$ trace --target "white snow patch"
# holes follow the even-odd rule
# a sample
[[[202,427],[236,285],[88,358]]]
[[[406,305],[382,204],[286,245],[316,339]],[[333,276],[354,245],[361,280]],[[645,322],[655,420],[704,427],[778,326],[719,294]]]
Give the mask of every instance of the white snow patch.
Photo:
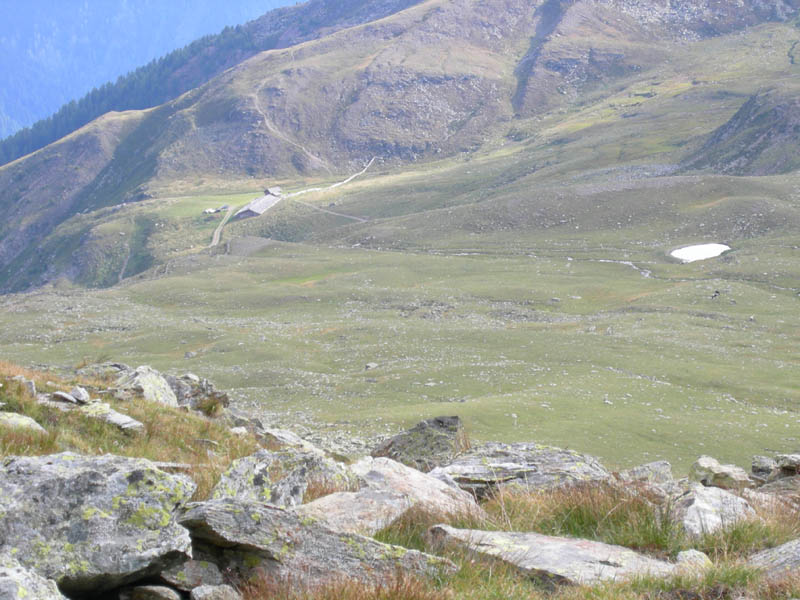
[[[713,243],[711,244],[705,244],[688,246],[672,251],[670,255],[685,263],[708,259],[719,256],[726,251],[731,249],[728,245]]]

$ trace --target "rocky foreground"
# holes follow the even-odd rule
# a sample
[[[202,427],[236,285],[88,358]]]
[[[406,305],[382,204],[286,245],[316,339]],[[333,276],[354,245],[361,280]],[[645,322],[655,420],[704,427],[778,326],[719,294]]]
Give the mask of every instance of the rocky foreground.
[[[510,564],[523,575],[557,584],[592,584],[644,576],[660,578],[701,572],[711,566],[708,556],[688,549],[672,560],[597,541],[493,528],[481,503],[504,493],[537,493],[553,489],[578,490],[598,485],[647,498],[691,540],[756,516],[767,505],[795,515],[800,507],[800,453],[755,458],[750,472],[701,456],[686,478],[674,479],[669,463],[658,462],[612,474],[596,458],[535,443],[469,445],[458,417],[432,418],[378,446],[371,455],[350,462],[331,455],[290,432],[266,428],[260,421],[226,414],[227,397],[208,382],[193,376],[170,379],[147,367],[98,366],[112,386],[102,393],[136,398],[215,416],[241,435],[255,435],[262,448],[229,464],[207,496],[198,502],[197,485],[182,465],[114,455],[90,456],[67,451],[41,456],[7,456],[0,467],[0,598],[73,598],[226,600],[240,598],[239,586],[255,577],[312,586],[331,581],[356,580],[374,584],[401,574],[442,580],[458,569],[445,555],[458,549],[480,560],[497,560]],[[147,435],[147,426],[93,398],[83,387],[37,394],[36,382],[20,376],[16,382],[39,404],[101,421],[132,436]],[[374,534],[419,512],[442,517],[426,534],[428,553],[375,541]],[[793,575],[800,565],[800,539],[752,554],[743,562],[773,581]],[[30,417],[0,407],[0,432],[24,430],[45,437],[48,430]]]

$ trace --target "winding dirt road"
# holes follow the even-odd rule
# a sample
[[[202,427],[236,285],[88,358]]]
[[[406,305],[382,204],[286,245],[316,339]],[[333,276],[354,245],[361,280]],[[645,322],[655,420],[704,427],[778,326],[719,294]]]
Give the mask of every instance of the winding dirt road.
[[[220,241],[222,232],[224,227],[231,217],[233,215],[234,207],[230,206],[228,209],[224,217],[213,233],[212,240],[209,246],[210,248],[218,245]]]

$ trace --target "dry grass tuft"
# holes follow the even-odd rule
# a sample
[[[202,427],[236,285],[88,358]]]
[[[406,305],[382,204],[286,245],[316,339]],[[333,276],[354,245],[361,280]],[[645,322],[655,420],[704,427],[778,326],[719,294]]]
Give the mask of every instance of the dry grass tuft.
[[[339,492],[356,492],[359,488],[358,484],[355,480],[342,478],[333,479],[331,478],[317,477],[309,480],[303,497],[303,503],[308,503],[325,496]]]
[[[382,583],[371,584],[351,579],[342,579],[317,585],[299,584],[290,580],[277,580],[262,576],[240,587],[244,600],[453,600],[455,596],[451,590],[438,589],[428,581],[400,574]]]

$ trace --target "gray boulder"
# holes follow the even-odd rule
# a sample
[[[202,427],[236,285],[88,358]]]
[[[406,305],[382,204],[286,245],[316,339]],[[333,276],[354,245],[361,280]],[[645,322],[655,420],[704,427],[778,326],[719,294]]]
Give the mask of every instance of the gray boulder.
[[[287,430],[270,428],[258,428],[255,433],[256,437],[268,448],[274,450],[290,447],[298,448],[310,452],[322,452],[317,446],[301,438],[293,432]]]
[[[555,537],[532,533],[499,532],[459,529],[444,525],[436,525],[429,530],[427,535],[430,543],[437,547],[452,545],[511,564],[527,576],[556,583],[588,585],[604,581],[616,581],[645,575],[663,577],[672,574],[673,565],[637,553],[627,548],[589,540]]]
[[[764,456],[757,455],[752,458],[751,471],[752,476],[759,481],[763,482],[767,480],[777,468],[777,463],[774,459]]]
[[[277,451],[261,450],[250,456],[235,460],[222,476],[212,492],[212,499],[233,498],[263,502],[285,507],[298,505],[303,503],[311,485],[322,493],[359,488],[357,479],[346,466],[331,459],[318,452],[308,452],[290,447]]]
[[[673,499],[670,511],[670,516],[673,521],[680,524],[689,536],[699,536],[705,533],[711,533],[719,529],[733,524],[740,520],[755,517],[755,512],[746,500],[723,489],[715,487],[706,487],[698,483],[691,483],[687,492]]]
[[[751,556],[747,562],[748,566],[762,570],[767,578],[774,580],[778,580],[790,576],[795,576],[800,568],[800,539],[786,543],[780,546],[762,551]]]
[[[434,514],[441,515],[474,517],[479,519],[485,517],[485,513],[478,505],[470,493],[453,488],[436,478],[388,458],[376,458],[366,457],[349,467],[360,478],[366,487],[378,491],[404,495],[412,505]]]
[[[197,557],[183,563],[175,565],[162,571],[159,575],[159,579],[169,585],[177,589],[185,591],[190,591],[195,588],[204,585],[213,586],[222,585],[225,581],[218,567],[211,561],[201,560]]]
[[[157,371],[148,366],[141,366],[133,370],[123,371],[114,385],[118,396],[127,397],[133,394],[141,395],[144,399],[177,408],[178,404],[176,396],[166,379]]]
[[[333,531],[371,536],[390,525],[408,511],[413,504],[406,495],[388,491],[380,491],[367,488],[356,492],[342,492],[331,494],[294,508],[294,512],[304,519],[312,519],[322,523]]]
[[[778,476],[781,477],[791,477],[800,475],[800,454],[783,454],[776,457],[777,466],[779,471]]]
[[[66,594],[96,593],[123,585],[157,573],[189,557],[190,540],[187,532],[175,522],[175,515],[191,497],[197,486],[185,476],[168,474],[157,469],[147,460],[111,456],[87,457],[69,452],[45,457],[9,457],[4,460],[0,469],[0,552],[12,553],[20,563],[49,579],[54,579]]]
[[[384,442],[372,451],[371,456],[376,457],[387,457],[423,472],[428,472],[437,467],[444,466],[451,463],[459,454],[468,449],[468,443],[461,419],[457,416],[443,416],[422,421],[412,428]]]
[[[205,585],[192,590],[190,600],[241,600],[241,596],[233,587],[226,585],[219,585],[215,586]]]
[[[196,547],[209,554],[216,554],[217,563],[223,571],[231,570],[243,578],[256,571],[271,577],[287,579],[299,585],[309,582],[317,584],[344,578],[376,583],[394,575],[399,571],[417,576],[437,576],[455,571],[455,566],[450,561],[415,551],[380,543],[372,539],[356,535],[338,533],[318,523],[303,519],[287,510],[257,502],[226,499],[193,504],[179,522],[190,530]]]
[[[678,553],[676,557],[675,575],[699,575],[713,568],[713,563],[708,556],[704,553],[695,549],[690,549]]]
[[[545,489],[584,482],[609,481],[613,476],[593,457],[568,450],[531,443],[507,444],[492,442],[468,451],[449,465],[432,470],[431,475],[445,474],[457,482],[461,488],[480,497],[487,497],[499,486],[514,485],[528,490]]]
[[[738,490],[753,487],[754,483],[750,478],[745,470],[735,465],[727,464],[725,465],[721,464],[715,459],[709,456],[700,456],[690,469],[689,478],[690,480],[699,482],[706,486],[711,486],[726,489],[731,489]]]
[[[70,395],[80,404],[85,404],[90,403],[91,399],[90,395],[87,390],[80,386],[76,386],[70,391]]]
[[[50,400],[56,402],[61,402],[69,404],[79,404],[78,400],[75,397],[68,393],[60,391],[57,391],[50,394]]]
[[[21,414],[10,412],[0,412],[0,427],[12,429],[28,431],[33,433],[42,434],[47,434],[47,431],[32,418]]]
[[[44,578],[35,572],[24,567],[14,559],[7,555],[1,555],[0,560],[0,597],[4,600],[66,600],[59,590],[55,582]]]
[[[118,427],[120,430],[131,433],[144,433],[146,429],[142,423],[129,416],[112,409],[108,403],[104,403],[97,401],[80,407],[79,412],[89,418],[95,419]]]
[[[37,393],[36,386],[35,382],[21,375],[18,375],[11,378],[13,379],[11,380],[19,382],[24,390],[32,397],[36,397]]]
[[[230,403],[227,393],[217,390],[214,384],[193,374],[189,373],[179,377],[168,375],[164,377],[174,394],[179,406],[188,408],[192,410],[201,412],[210,416],[215,416],[221,413]]]

